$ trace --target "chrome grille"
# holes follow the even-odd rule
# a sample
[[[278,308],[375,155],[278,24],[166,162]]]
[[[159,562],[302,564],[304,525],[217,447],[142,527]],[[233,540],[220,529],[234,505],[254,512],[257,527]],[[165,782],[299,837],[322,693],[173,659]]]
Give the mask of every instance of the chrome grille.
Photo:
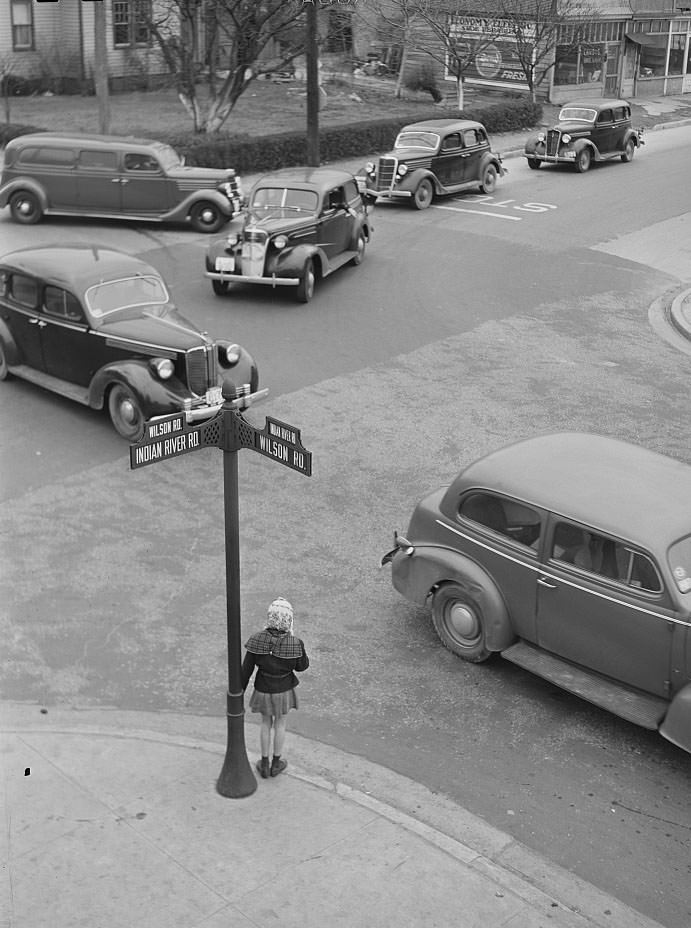
[[[396,175],[397,159],[393,158],[380,158],[378,163],[377,182],[378,189],[389,188],[393,187],[394,180]]]
[[[207,345],[189,350],[186,354],[186,359],[188,386],[191,392],[199,396],[203,396],[208,388],[217,385],[216,350],[216,345]]]
[[[243,240],[244,242],[264,244],[267,240],[269,233],[264,230],[253,228],[247,228],[244,233]]]
[[[561,132],[558,130],[551,130],[547,132],[546,147],[546,154],[549,156],[556,156],[559,152],[561,137]]]

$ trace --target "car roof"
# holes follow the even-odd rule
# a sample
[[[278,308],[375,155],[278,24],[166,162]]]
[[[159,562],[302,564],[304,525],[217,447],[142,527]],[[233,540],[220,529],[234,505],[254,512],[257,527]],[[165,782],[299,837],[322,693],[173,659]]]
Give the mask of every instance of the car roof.
[[[506,493],[543,508],[618,536],[644,547],[664,552],[670,543],[691,533],[691,512],[687,501],[691,498],[691,466],[669,457],[634,444],[595,434],[565,432],[545,435],[521,441],[491,453],[468,466],[456,479],[449,489],[449,494],[457,498],[457,494],[471,487],[481,487]]]
[[[343,184],[348,181],[354,181],[352,173],[335,168],[297,167],[283,169],[264,175],[257,180],[254,186],[265,186],[272,182],[287,186],[294,185],[312,189],[322,190]]]
[[[400,128],[399,133],[404,131],[421,129],[431,131],[435,130],[441,132],[479,127],[484,128],[481,123],[474,120],[463,119],[462,120],[446,118],[421,121]]]
[[[51,245],[20,249],[0,257],[0,265],[30,274],[75,292],[83,292],[95,283],[140,274],[161,276],[155,268],[135,257],[114,249],[75,243],[76,244]]]
[[[627,100],[612,98],[600,98],[596,99],[590,98],[586,98],[579,100],[571,100],[562,104],[562,108],[588,108],[598,110],[605,109],[616,106],[630,106]]]
[[[147,146],[162,147],[166,144],[159,141],[135,137],[127,137],[110,135],[88,134],[75,134],[48,132],[38,132],[19,136],[7,144],[16,147],[21,147],[27,144],[37,144],[56,143],[63,144],[67,147],[86,143],[97,148],[112,148],[116,146]]]

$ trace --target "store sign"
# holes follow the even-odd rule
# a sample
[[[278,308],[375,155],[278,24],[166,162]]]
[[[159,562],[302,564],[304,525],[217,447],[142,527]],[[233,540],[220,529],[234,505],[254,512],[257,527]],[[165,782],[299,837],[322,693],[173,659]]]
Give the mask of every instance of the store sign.
[[[463,71],[464,79],[468,84],[528,90],[525,74],[517,53],[516,39],[511,35],[512,25],[509,21],[474,18],[476,17],[459,17],[452,32],[457,43],[461,48],[461,56],[464,61],[470,60],[470,64]],[[525,39],[534,38],[534,28],[526,25],[523,31]]]

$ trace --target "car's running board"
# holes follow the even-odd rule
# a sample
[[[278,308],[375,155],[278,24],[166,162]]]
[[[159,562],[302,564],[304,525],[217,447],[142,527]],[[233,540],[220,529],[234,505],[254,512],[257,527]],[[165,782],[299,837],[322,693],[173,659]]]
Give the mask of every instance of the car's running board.
[[[523,668],[588,701],[644,728],[656,730],[666,713],[669,704],[666,700],[626,687],[588,671],[547,652],[537,649],[522,641],[501,652],[502,657]]]
[[[84,405],[89,405],[88,390],[25,365],[8,366],[9,372],[16,376]]]

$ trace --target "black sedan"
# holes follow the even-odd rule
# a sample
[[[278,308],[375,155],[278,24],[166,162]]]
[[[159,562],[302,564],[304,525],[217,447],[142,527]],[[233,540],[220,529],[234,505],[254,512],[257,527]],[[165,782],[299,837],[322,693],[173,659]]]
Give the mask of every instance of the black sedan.
[[[255,361],[243,347],[225,340],[212,340],[177,311],[163,279],[153,267],[134,257],[112,249],[76,244],[22,249],[0,257],[0,381],[15,375],[95,409],[107,408],[116,432],[133,443],[141,437],[147,419],[184,410],[188,421],[202,420],[215,414],[222,405],[221,385],[226,377],[237,385],[249,384],[253,392],[259,383]]]

